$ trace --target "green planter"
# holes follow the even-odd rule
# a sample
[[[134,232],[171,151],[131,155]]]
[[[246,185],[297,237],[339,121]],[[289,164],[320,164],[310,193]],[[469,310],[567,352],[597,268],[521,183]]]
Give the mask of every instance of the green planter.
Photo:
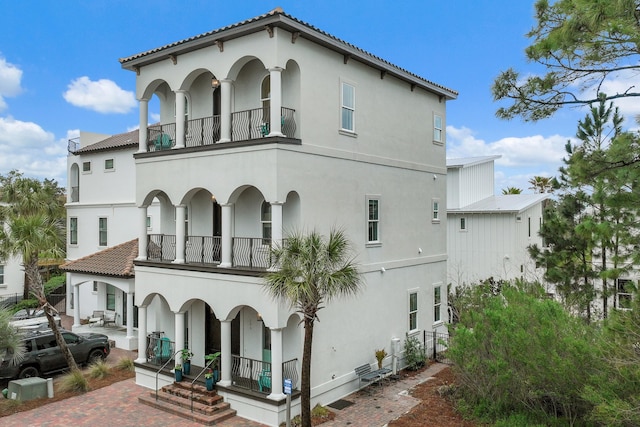
[[[183,372],[180,368],[180,370],[176,370],[174,371],[175,375],[175,381],[177,382],[181,382],[183,377]]]
[[[211,392],[214,388],[215,383],[213,377],[209,378],[205,378],[206,389]]]
[[[190,375],[190,369],[191,365],[190,360],[188,360],[183,362],[183,371],[184,375]]]

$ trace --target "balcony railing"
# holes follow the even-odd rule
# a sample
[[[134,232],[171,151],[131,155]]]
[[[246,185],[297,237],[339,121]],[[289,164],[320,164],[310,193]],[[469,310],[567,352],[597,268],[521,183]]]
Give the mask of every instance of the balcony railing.
[[[232,267],[258,269],[268,269],[271,264],[271,239],[238,237],[232,237]],[[187,236],[185,250],[185,263],[216,264],[221,263],[222,249],[221,236]],[[174,261],[176,257],[176,236],[163,234],[148,234],[147,260],[157,262]]]
[[[236,355],[232,355],[232,370],[231,374],[232,380],[232,384],[237,387],[266,394],[270,393],[272,388],[271,379],[271,363],[243,357]],[[283,379],[292,379],[292,389],[298,389],[297,359],[293,359],[282,364]]]
[[[270,109],[266,107],[231,113],[231,142],[242,141],[266,137],[270,131]],[[185,148],[212,145],[221,139],[221,120],[219,115],[188,120],[185,125]],[[147,143],[150,151],[160,151],[174,148],[176,141],[176,123],[149,126]],[[289,108],[281,107],[281,125],[282,133],[287,137],[293,138],[296,130],[295,110]]]

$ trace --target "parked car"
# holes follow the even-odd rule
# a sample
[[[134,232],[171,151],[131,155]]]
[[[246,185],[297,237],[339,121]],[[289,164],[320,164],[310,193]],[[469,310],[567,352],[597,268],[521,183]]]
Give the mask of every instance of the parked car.
[[[10,361],[12,355],[8,349],[0,350],[0,379],[9,379],[35,377],[63,370],[69,367],[65,357],[57,343],[52,330],[30,331],[25,333],[24,338],[25,354],[22,360],[16,364]],[[89,364],[106,358],[110,352],[109,340],[107,335],[95,333],[82,333],[76,334],[62,329],[61,333],[77,364]]]

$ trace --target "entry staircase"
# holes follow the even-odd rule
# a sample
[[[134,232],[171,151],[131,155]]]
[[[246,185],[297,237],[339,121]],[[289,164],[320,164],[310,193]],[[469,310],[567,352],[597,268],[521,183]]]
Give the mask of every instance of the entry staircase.
[[[176,382],[163,387],[158,391],[156,399],[156,392],[152,391],[147,395],[140,396],[138,401],[144,404],[201,424],[210,426],[219,423],[236,415],[236,411],[232,409],[228,403],[223,402],[222,396],[219,396],[215,390],[209,392],[203,385],[197,384],[191,385],[190,382]]]

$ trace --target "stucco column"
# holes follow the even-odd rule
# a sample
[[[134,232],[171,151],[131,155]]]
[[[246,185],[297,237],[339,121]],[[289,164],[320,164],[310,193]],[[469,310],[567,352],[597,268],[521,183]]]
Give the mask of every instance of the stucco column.
[[[148,149],[147,143],[148,133],[148,99],[139,99],[139,145],[138,152],[146,152]]]
[[[148,243],[147,228],[147,206],[142,206],[138,208],[139,221],[138,226],[138,252],[137,260],[147,260]]]
[[[80,302],[79,293],[79,289],[80,285],[79,284],[75,284],[73,285],[74,291],[73,297],[74,301],[74,306],[73,310],[74,318],[74,323],[72,327],[80,326],[80,313],[79,300]]]
[[[221,261],[218,267],[228,268],[232,266],[232,222],[233,204],[230,203],[226,204],[221,204],[221,226],[222,230],[221,243],[222,248]]]
[[[132,340],[135,336],[134,335],[134,329],[133,325],[134,321],[134,293],[130,291],[131,292],[127,292],[127,326],[126,339]]]
[[[176,213],[176,251],[175,258],[173,263],[177,263],[181,264],[185,263],[185,241],[186,237],[185,222],[186,215],[185,217],[186,208],[185,205],[175,205]]]
[[[146,343],[147,335],[147,306],[139,306],[138,309],[138,357],[135,362],[142,363],[147,362],[146,358],[147,342]]]
[[[232,80],[228,79],[220,79],[221,88],[220,86],[221,108],[220,116],[221,120],[221,138],[219,142],[231,142],[231,100]]]
[[[231,386],[231,367],[232,363],[231,348],[231,320],[220,320],[221,336],[221,360],[220,385],[225,386]]]
[[[283,360],[282,347],[282,328],[270,328],[271,338],[271,393],[266,397],[273,400],[281,400],[287,396],[283,393],[283,379],[282,364]]]
[[[184,312],[175,312],[175,342],[174,355],[180,350],[184,349],[185,335],[184,336],[185,324],[185,317]],[[176,365],[181,364],[181,360],[179,356],[175,356],[175,361]]]
[[[185,110],[186,100],[185,91],[181,90],[177,90],[175,93],[175,107],[176,111],[175,115],[176,125],[176,145],[172,148],[176,149],[185,148]]]
[[[281,74],[283,69],[280,67],[269,68],[270,76],[270,86],[271,91],[270,96],[270,132],[268,136],[283,136],[282,131],[282,113],[281,109],[282,105],[282,93]]]

